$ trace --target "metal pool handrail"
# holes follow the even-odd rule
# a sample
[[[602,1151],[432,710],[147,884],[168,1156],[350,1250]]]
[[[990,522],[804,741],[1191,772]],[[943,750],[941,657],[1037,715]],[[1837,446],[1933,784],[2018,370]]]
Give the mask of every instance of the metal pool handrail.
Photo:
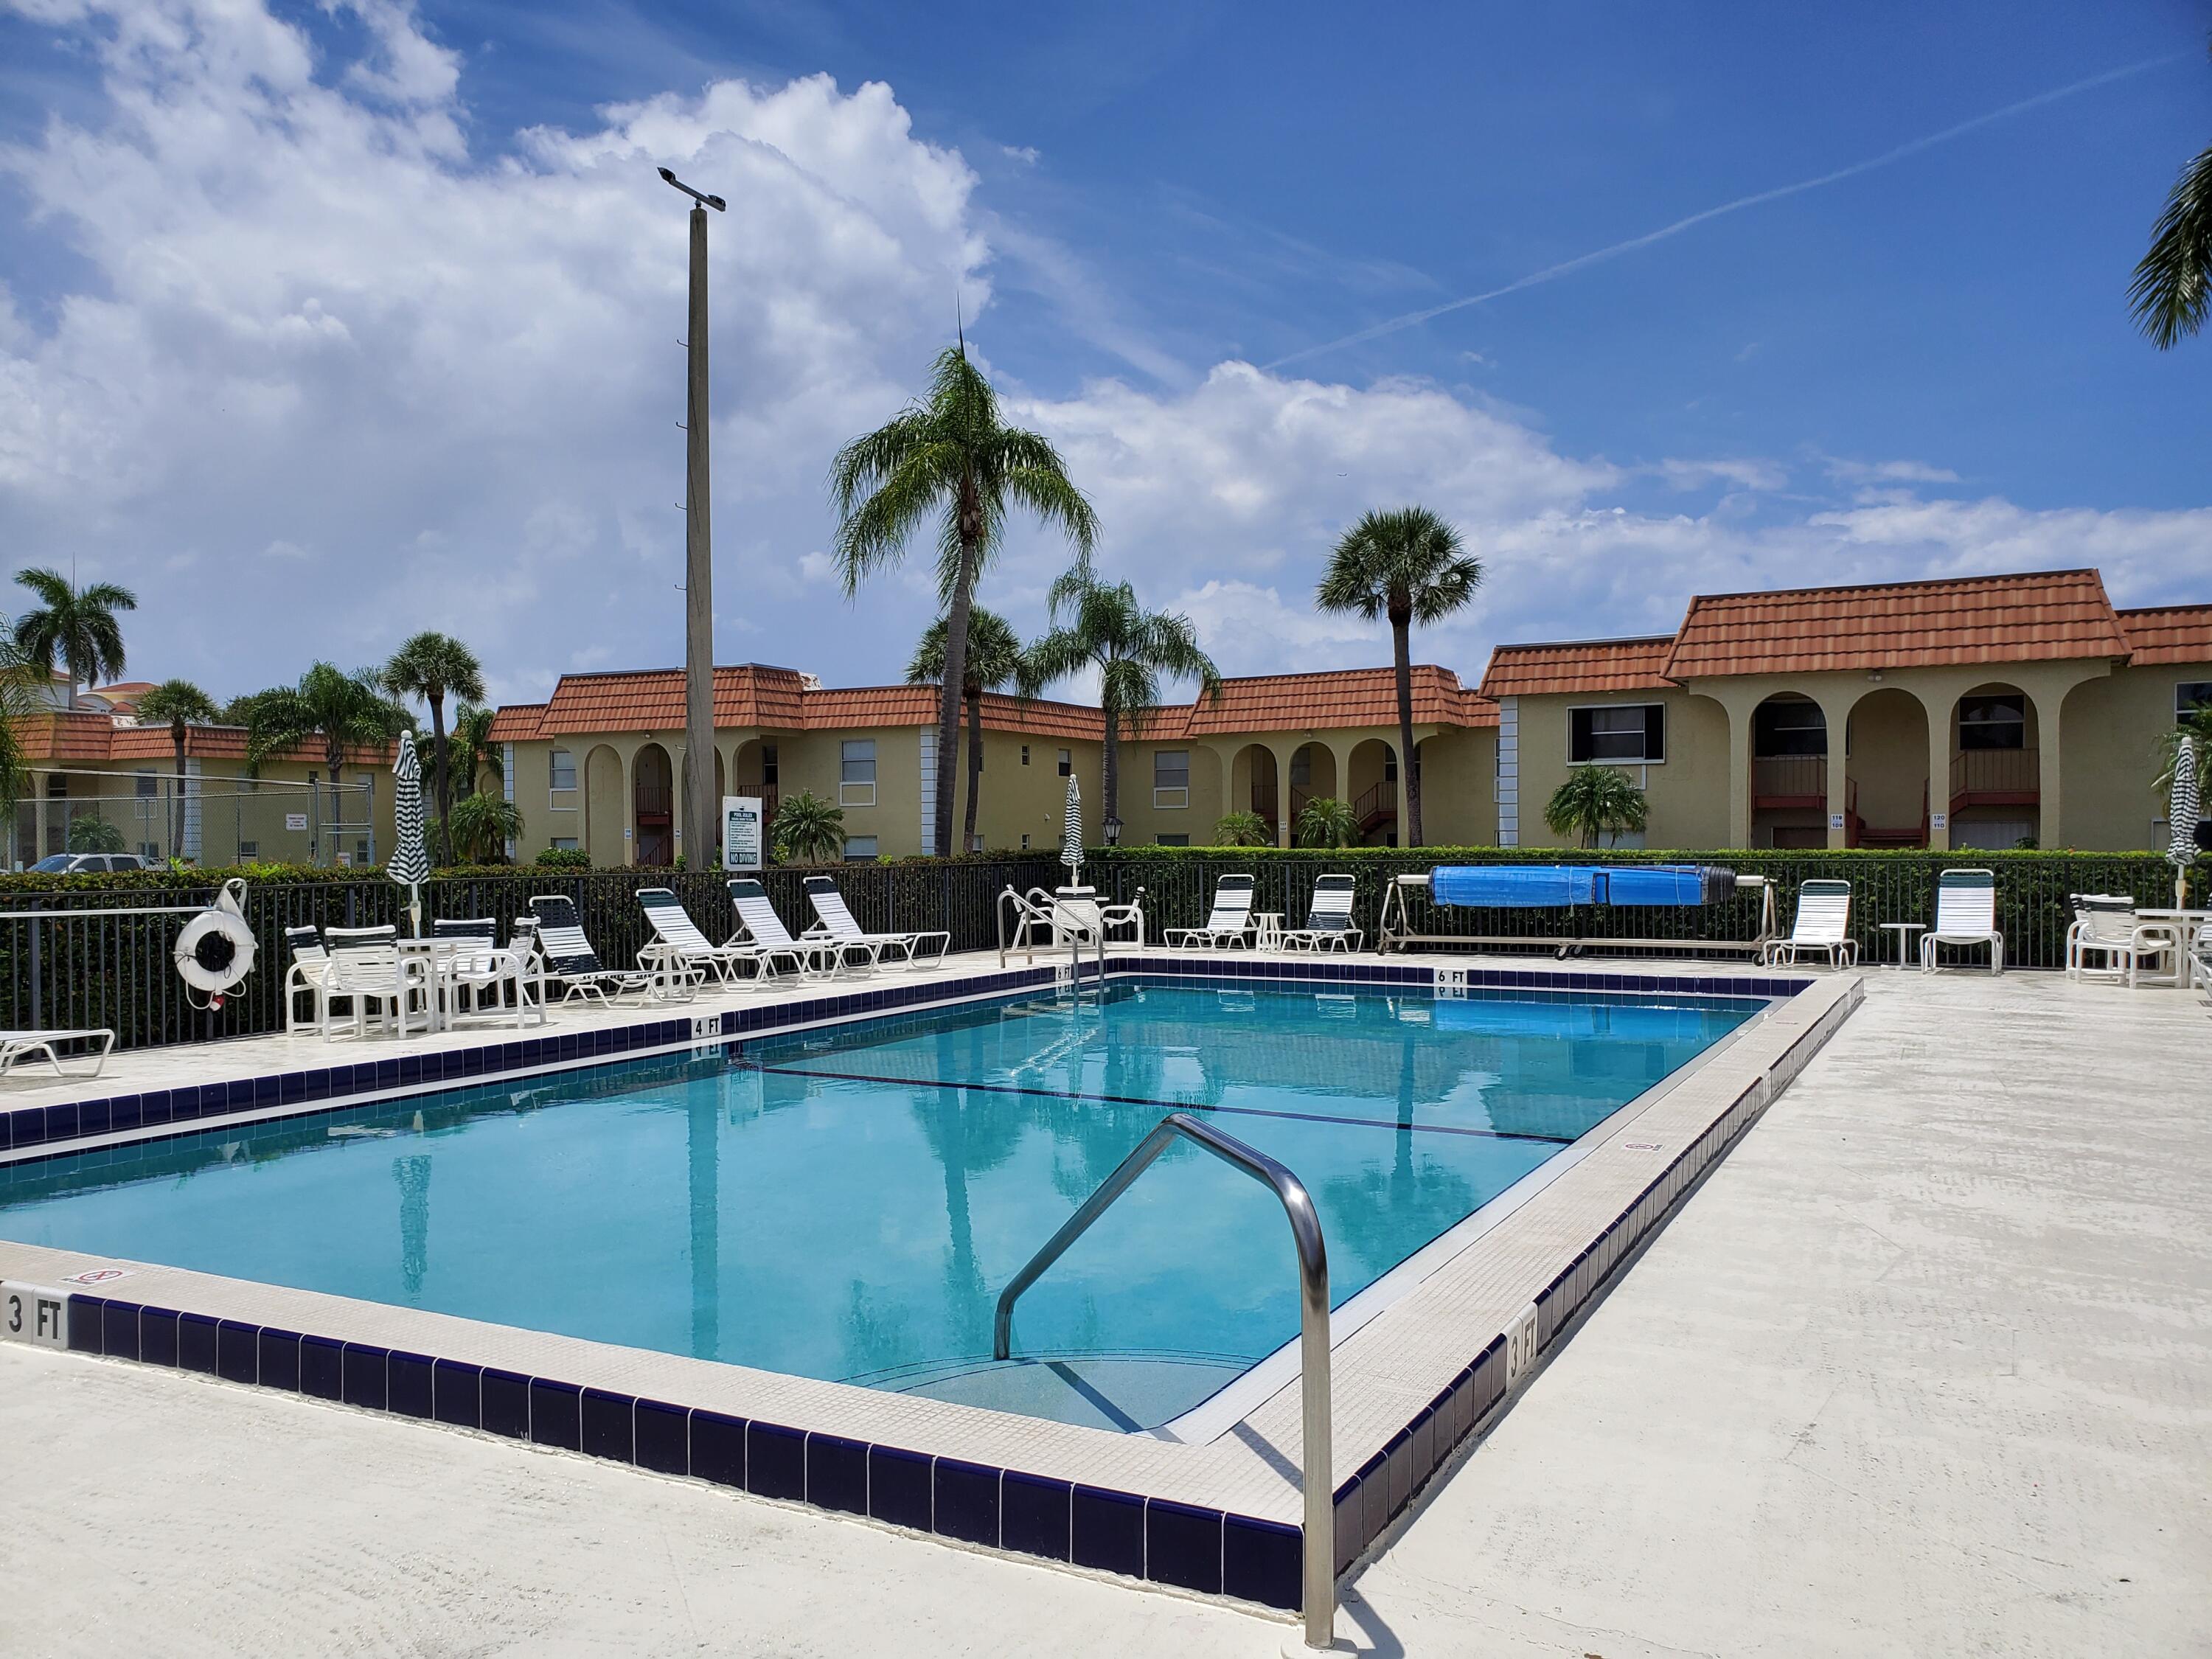
[[[1304,1642],[1310,1648],[1326,1649],[1332,1644],[1335,1607],[1328,1274],[1325,1243],[1313,1201],[1299,1177],[1279,1161],[1182,1112],[1164,1117],[1005,1287],[995,1304],[994,1353],[998,1361],[1010,1358],[1012,1310],[1016,1301],[1141,1175],[1177,1137],[1185,1138],[1269,1188],[1283,1206],[1291,1224],[1298,1261],[1301,1297],[1301,1364],[1304,1516],[1303,1594]]]

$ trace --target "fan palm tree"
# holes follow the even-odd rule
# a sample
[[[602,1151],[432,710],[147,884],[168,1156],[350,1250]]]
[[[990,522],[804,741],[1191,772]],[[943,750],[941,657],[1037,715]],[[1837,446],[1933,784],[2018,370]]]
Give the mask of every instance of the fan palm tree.
[[[173,800],[170,850],[172,856],[181,856],[185,834],[185,798],[182,785],[189,726],[215,723],[220,712],[211,697],[193,682],[173,678],[158,684],[137,701],[135,714],[142,725],[169,725],[173,755]]]
[[[968,710],[967,784],[963,850],[975,848],[982,758],[981,702],[983,693],[1024,683],[1026,659],[1018,635],[1002,617],[981,607],[971,607],[962,694]],[[947,620],[940,617],[922,636],[906,672],[908,684],[940,684],[944,678]]]
[[[34,787],[18,720],[36,713],[40,705],[34,692],[44,677],[42,672],[25,659],[0,621],[0,816],[12,825],[17,803]]]
[[[1592,848],[1600,835],[1642,830],[1647,824],[1647,797],[1623,769],[1613,766],[1585,765],[1577,767],[1548,800],[1544,811],[1545,823],[1556,834],[1577,836],[1581,847]]]
[[[1311,799],[1300,811],[1294,828],[1297,842],[1303,847],[1330,848],[1349,847],[1356,842],[1358,826],[1350,803],[1328,796]]]
[[[1267,822],[1258,812],[1248,809],[1226,813],[1215,823],[1212,845],[1222,847],[1260,847],[1272,845],[1273,839]]]
[[[941,852],[951,846],[957,732],[975,586],[1000,547],[1008,507],[1020,507],[1062,529],[1080,557],[1087,558],[1097,536],[1092,507],[1067,477],[1062,459],[1042,435],[1003,425],[994,390],[965,356],[963,341],[939,356],[926,397],[882,427],[843,446],[833,462],[830,487],[840,521],[835,552],[848,598],[865,578],[898,562],[914,534],[932,520],[937,521],[938,585],[948,628],[939,711],[933,846]]]
[[[2139,328],[2161,349],[2170,349],[2182,338],[2200,331],[2212,307],[2212,148],[2207,148],[2182,167],[2155,226],[2150,247],[2135,269],[2128,293]]]
[[[2201,788],[2212,774],[2212,703],[2198,703],[2159,738],[2155,757],[2159,769],[2152,781],[2152,790],[2162,801],[2170,794],[2180,752],[2185,747],[2192,750]]]
[[[55,571],[34,567],[17,572],[15,580],[41,600],[40,607],[22,613],[16,620],[13,641],[24,659],[51,674],[58,665],[69,678],[68,706],[74,708],[77,686],[118,678],[125,669],[125,651],[116,612],[136,609],[136,595],[113,583],[100,583],[82,590]]]
[[[1419,507],[1368,513],[1340,538],[1316,592],[1316,605],[1324,612],[1356,613],[1370,621],[1386,615],[1391,625],[1400,736],[1400,772],[1403,781],[1408,848],[1423,845],[1419,769],[1413,743],[1409,637],[1413,623],[1434,623],[1467,605],[1484,576],[1480,561],[1464,553],[1457,532],[1438,515]]]
[[[504,861],[507,842],[521,836],[523,825],[519,808],[502,796],[471,792],[455,803],[451,817],[441,825],[442,837],[468,864],[491,864]]]
[[[250,701],[246,759],[249,770],[256,769],[270,757],[319,739],[333,791],[338,787],[348,751],[359,747],[385,744],[413,723],[404,709],[384,694],[378,674],[371,670],[349,675],[328,662],[316,662],[294,687],[278,687],[253,696]]]
[[[1212,660],[1200,649],[1192,622],[1180,613],[1145,611],[1128,582],[1109,585],[1099,581],[1086,562],[1065,573],[1049,590],[1050,613],[1054,623],[1068,618],[1030,647],[1025,689],[1032,690],[1095,665],[1100,672],[1104,728],[1103,811],[1105,818],[1118,817],[1118,747],[1121,730],[1139,735],[1159,702],[1162,678],[1195,678],[1207,698],[1219,697],[1222,679]]]
[[[835,861],[842,853],[844,842],[843,811],[805,789],[782,799],[771,828],[773,843],[779,860],[805,864]]]
[[[478,793],[486,772],[495,785],[504,782],[504,745],[492,741],[490,732],[497,710],[463,702],[458,705],[449,744],[453,787],[459,796]]]
[[[433,739],[433,788],[443,847],[443,862],[452,864],[454,854],[452,828],[453,795],[450,781],[448,739],[445,724],[445,699],[449,694],[466,702],[481,702],[486,695],[481,665],[468,646],[450,635],[428,629],[406,639],[383,670],[381,678],[384,687],[397,696],[420,696],[429,708]]]

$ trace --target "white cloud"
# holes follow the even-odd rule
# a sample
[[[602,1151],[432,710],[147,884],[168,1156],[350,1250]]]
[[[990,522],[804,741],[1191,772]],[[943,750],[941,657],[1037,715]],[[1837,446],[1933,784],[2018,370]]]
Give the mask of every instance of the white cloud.
[[[1840,483],[1856,484],[1954,484],[1960,482],[1960,476],[1949,469],[1916,460],[1900,459],[1871,463],[1828,456],[1824,459],[1824,470],[1830,478]]]

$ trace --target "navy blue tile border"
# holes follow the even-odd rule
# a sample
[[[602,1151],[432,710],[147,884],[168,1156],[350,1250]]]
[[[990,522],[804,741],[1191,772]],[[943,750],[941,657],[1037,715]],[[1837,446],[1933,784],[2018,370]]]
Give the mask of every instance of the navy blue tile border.
[[[69,1297],[68,1346],[81,1352],[184,1369],[391,1414],[428,1419],[877,1520],[960,1540],[1292,1610],[1298,1603],[1304,1540],[1299,1527],[745,1419],[455,1361],[78,1292]],[[1340,1576],[1367,1552],[1467,1443],[1490,1425],[1509,1395],[1505,1336],[1498,1334],[1335,1493],[1335,1567]],[[1678,1154],[1536,1297],[1538,1352],[1557,1342],[1620,1267],[1761,1115],[1768,1097],[1762,1078]],[[1803,982],[1736,977],[1695,983],[1717,995],[1790,995]],[[1832,1024],[1810,1027],[1767,1074],[1789,1076]],[[943,988],[920,985],[872,995],[915,1002]],[[1397,983],[1426,982],[1433,970],[1390,968]],[[1151,958],[1115,958],[1109,968],[1151,973]],[[782,1011],[726,1011],[725,1036],[742,1017]],[[1042,983],[1049,972],[984,976]],[[653,1031],[690,1027],[683,1020],[640,1029]],[[1519,975],[1554,981],[1589,975]],[[801,1019],[818,1003],[791,1009]]]

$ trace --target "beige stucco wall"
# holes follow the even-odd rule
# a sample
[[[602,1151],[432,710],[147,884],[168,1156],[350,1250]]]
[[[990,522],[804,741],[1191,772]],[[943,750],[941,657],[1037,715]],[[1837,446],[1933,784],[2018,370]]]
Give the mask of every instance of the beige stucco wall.
[[[2173,726],[2176,689],[2180,683],[2212,683],[2212,662],[2122,668],[2106,678],[2084,683],[2064,697],[2060,715],[2066,812],[2063,844],[2085,849],[2122,850],[2163,847],[2163,836],[2154,839],[2154,824],[2165,819],[2166,805],[2149,787],[2161,763],[2155,755],[2159,740]]]
[[[166,797],[174,759],[167,752],[159,757],[104,761],[33,762],[36,785],[19,803],[12,857],[27,865],[46,852],[66,850],[67,823],[72,812],[102,817],[125,832],[125,851],[167,856],[174,824]],[[193,757],[200,783],[198,863],[210,866],[246,861],[304,863],[311,860],[311,834],[287,829],[288,815],[302,812],[319,824],[330,813],[328,793],[312,810],[304,787],[311,775],[327,782],[328,766],[307,761],[270,760],[249,776],[242,760]],[[350,860],[389,857],[394,840],[394,785],[389,769],[348,765],[340,771],[349,812],[363,781],[371,781],[373,836],[349,830],[342,842],[326,834],[320,838],[325,859],[342,850]],[[137,795],[139,774],[153,773],[159,781],[155,798]],[[57,800],[47,793],[54,773],[66,774],[68,797]]]
[[[1559,847],[1573,843],[1551,831],[1544,823],[1544,808],[1571,772],[1571,709],[1656,703],[1666,708],[1666,759],[1661,763],[1625,766],[1645,793],[1650,813],[1643,843],[1653,848],[1699,848],[1727,844],[1729,754],[1727,712],[1712,699],[1679,689],[1626,693],[1523,696],[1517,698],[1518,842],[1523,846]]]

